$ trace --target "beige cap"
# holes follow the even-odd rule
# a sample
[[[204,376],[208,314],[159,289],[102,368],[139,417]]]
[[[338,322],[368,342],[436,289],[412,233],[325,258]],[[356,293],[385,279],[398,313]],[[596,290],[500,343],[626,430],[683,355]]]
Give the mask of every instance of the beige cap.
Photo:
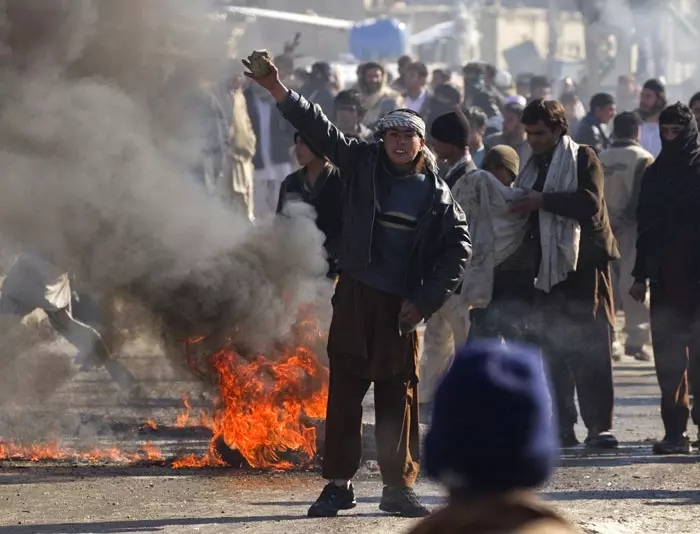
[[[485,169],[490,166],[495,167],[504,167],[512,173],[514,177],[518,176],[520,165],[520,159],[516,151],[508,145],[498,145],[490,149],[483,160],[482,167]]]

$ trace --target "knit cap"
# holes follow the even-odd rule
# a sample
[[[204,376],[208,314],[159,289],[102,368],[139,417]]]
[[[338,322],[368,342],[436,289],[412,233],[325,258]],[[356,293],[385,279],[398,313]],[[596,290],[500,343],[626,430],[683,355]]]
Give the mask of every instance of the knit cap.
[[[507,145],[496,145],[488,151],[482,163],[482,168],[494,167],[496,168],[503,167],[512,173],[514,177],[518,176],[520,165],[520,159],[518,153],[511,147]]]
[[[449,112],[436,118],[432,123],[430,133],[435,140],[456,146],[459,148],[463,148],[468,145],[468,141],[470,130],[469,123],[463,115],[456,112]]]
[[[458,351],[453,363],[440,383],[435,396],[432,423],[425,442],[425,463],[427,474],[432,478],[445,484],[450,490],[464,494],[478,494],[504,492],[521,489],[534,489],[544,484],[552,474],[556,462],[558,447],[557,431],[554,425],[555,416],[548,387],[548,379],[543,361],[538,350],[528,346],[487,340],[468,343]]]

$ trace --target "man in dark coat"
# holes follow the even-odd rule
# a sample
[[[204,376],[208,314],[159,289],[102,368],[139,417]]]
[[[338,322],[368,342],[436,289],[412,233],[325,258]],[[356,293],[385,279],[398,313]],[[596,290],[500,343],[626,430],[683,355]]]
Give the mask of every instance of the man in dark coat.
[[[467,109],[474,106],[479,108],[490,118],[501,114],[498,98],[486,87],[486,66],[480,63],[469,63],[463,68],[464,90],[464,108]]]
[[[253,79],[272,94],[285,118],[322,154],[338,167],[344,184],[342,212],[342,245],[339,257],[340,275],[333,300],[333,313],[328,342],[330,377],[323,476],[330,481],[308,512],[310,517],[330,517],[357,505],[351,480],[360,466],[362,451],[362,400],[373,382],[375,394],[377,447],[384,488],[379,506],[382,511],[416,518],[428,514],[412,488],[419,470],[418,381],[418,346],[417,325],[437,312],[458,287],[472,249],[464,213],[453,199],[446,184],[437,177],[435,158],[425,145],[425,122],[413,111],[402,109],[388,113],[377,123],[377,144],[349,139],[315,107],[280,82],[276,67],[270,64],[270,73]]]
[[[335,279],[339,273],[337,259],[341,244],[342,219],[341,210],[342,182],[337,168],[313,148],[309,142],[297,132],[295,136],[295,151],[298,163],[303,166],[287,177],[282,184],[277,207],[277,214],[284,215],[286,205],[292,201],[303,202],[314,207],[317,215],[316,222],[318,228],[325,236],[324,246],[329,267],[327,272],[328,278]]]
[[[613,118],[616,112],[616,106],[614,97],[607,93],[600,93],[593,96],[591,100],[589,113],[582,119],[577,131],[575,141],[580,144],[588,145],[594,148],[598,154],[607,149],[610,145],[610,140],[603,128],[603,125],[607,125]]]
[[[557,404],[562,445],[572,446],[578,443],[574,430],[577,416],[573,393],[577,389],[582,418],[588,430],[587,445],[596,448],[617,447],[617,439],[611,434],[614,398],[612,371],[612,328],[615,316],[612,295],[610,262],[620,257],[612,231],[603,194],[604,172],[593,148],[577,145],[567,134],[567,122],[564,109],[558,102],[539,99],[529,103],[522,117],[534,155],[519,175],[516,185],[527,189],[512,205],[514,212],[531,213],[530,236],[526,243],[530,248],[530,260],[534,265],[536,294],[534,304],[538,319],[534,326],[534,335],[550,361],[555,399]]]
[[[657,376],[661,391],[661,413],[665,431],[664,439],[653,447],[656,454],[677,454],[690,452],[690,440],[686,433],[690,409],[688,386],[688,372],[695,400],[692,411],[692,419],[695,425],[700,425],[700,265],[700,144],[696,120],[687,106],[676,103],[662,112],[659,119],[662,145],[661,153],[643,176],[637,214],[638,233],[636,262],[632,274],[636,280],[629,293],[641,303],[645,300],[648,282],[651,295],[651,329]]]

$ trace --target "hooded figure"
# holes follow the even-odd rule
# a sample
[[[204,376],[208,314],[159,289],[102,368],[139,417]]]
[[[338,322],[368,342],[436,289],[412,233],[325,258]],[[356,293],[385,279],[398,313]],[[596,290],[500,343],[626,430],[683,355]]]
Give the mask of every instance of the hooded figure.
[[[638,229],[636,261],[633,272],[635,282],[629,293],[639,301],[644,301],[648,283],[651,295],[651,327],[657,374],[662,396],[661,410],[665,431],[664,439],[653,447],[656,454],[690,453],[689,439],[686,432],[689,413],[688,372],[694,395],[700,396],[700,330],[697,322],[700,318],[700,208],[700,142],[697,123],[690,109],[678,102],[659,114],[662,149],[657,159],[648,169],[643,177],[637,214]],[[694,423],[700,426],[700,402],[693,406],[692,418]]]

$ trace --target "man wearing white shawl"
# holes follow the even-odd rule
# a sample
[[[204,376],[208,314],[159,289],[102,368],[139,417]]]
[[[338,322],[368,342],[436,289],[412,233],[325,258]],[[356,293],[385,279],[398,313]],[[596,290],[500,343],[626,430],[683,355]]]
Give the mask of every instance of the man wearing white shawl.
[[[618,248],[611,229],[603,192],[604,172],[593,148],[578,145],[567,135],[568,125],[564,108],[556,101],[534,100],[525,110],[522,118],[533,154],[514,185],[522,190],[520,197],[510,204],[515,213],[529,214],[528,233],[522,247],[528,247],[535,275],[533,334],[549,360],[563,446],[575,446],[578,442],[573,429],[578,417],[573,395],[577,391],[582,419],[588,430],[586,445],[593,448],[614,448],[619,444],[611,432],[614,398],[611,356],[614,313],[609,262],[619,258]]]

